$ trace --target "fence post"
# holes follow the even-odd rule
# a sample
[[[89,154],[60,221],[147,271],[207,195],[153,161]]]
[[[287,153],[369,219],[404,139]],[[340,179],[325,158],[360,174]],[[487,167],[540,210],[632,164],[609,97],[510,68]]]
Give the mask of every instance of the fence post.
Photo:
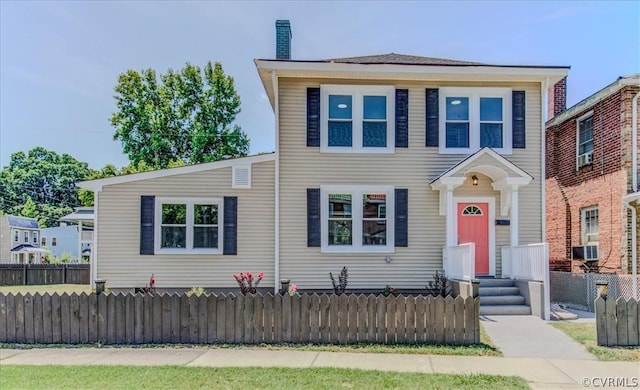
[[[596,284],[598,295],[594,303],[596,316],[596,328],[597,344],[605,346],[608,345],[607,331],[614,331],[607,328],[607,295],[608,291],[607,285],[608,285],[607,281],[597,279]]]
[[[479,288],[480,280],[478,279],[473,279],[471,282],[472,289],[471,293],[471,297],[473,297],[474,298],[479,296]]]

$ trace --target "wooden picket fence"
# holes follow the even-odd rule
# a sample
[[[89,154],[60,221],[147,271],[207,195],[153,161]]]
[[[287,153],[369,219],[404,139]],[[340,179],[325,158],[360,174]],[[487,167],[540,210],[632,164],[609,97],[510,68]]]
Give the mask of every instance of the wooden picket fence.
[[[5,285],[37,285],[60,284],[90,284],[90,264],[0,264],[0,286]]]
[[[597,339],[598,345],[607,346],[640,346],[640,306],[637,300],[632,298],[628,300],[621,298],[615,299],[598,297],[595,301],[595,308]]]
[[[0,295],[0,342],[12,343],[75,344],[97,343],[110,344],[176,343],[187,344],[234,344],[287,343],[343,344],[352,343],[409,344],[417,343],[463,345],[471,345],[480,343],[479,318],[479,298],[414,296],[316,295],[303,294],[298,296],[262,295],[258,296],[212,295],[189,296],[185,294],[70,294]]]

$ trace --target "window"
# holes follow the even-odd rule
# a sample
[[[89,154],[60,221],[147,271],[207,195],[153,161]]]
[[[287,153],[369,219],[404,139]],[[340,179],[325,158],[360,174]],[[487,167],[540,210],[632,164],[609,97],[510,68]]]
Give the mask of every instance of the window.
[[[465,154],[473,152],[485,147],[490,147],[500,153],[511,153],[512,149],[511,138],[511,124],[507,118],[511,118],[511,90],[506,88],[466,88],[453,87],[440,89],[440,140],[440,153],[456,153]]]
[[[372,187],[356,186],[325,186],[321,188],[322,240],[322,252],[392,252],[394,248],[394,224],[393,220],[394,206],[394,188],[390,186],[376,186]]]
[[[52,237],[51,240],[51,246],[53,247],[57,246],[57,239],[56,237]]]
[[[32,234],[32,238],[33,244],[37,245],[38,243],[38,232],[33,232]]]
[[[19,240],[19,232],[18,230],[14,230],[14,242],[18,242]]]
[[[47,241],[46,237],[42,236],[44,237],[41,237],[41,246],[44,247],[47,245]]]
[[[28,231],[24,231],[24,238],[23,242],[25,243],[29,243],[29,233]]]
[[[395,140],[395,123],[394,119],[395,89],[389,86],[354,86],[322,85],[321,90],[321,152],[393,153]]]
[[[582,244],[587,245],[599,241],[599,212],[598,207],[589,207],[587,208],[581,209],[581,217],[582,221],[581,225],[582,229]]]
[[[219,218],[222,214],[222,199],[208,198],[194,198],[190,199],[174,198],[156,198],[156,238],[155,247],[156,253],[221,253],[221,232],[219,224]]]
[[[594,144],[593,139],[593,113],[588,113],[588,114],[578,119],[577,130],[577,168],[592,164]]]

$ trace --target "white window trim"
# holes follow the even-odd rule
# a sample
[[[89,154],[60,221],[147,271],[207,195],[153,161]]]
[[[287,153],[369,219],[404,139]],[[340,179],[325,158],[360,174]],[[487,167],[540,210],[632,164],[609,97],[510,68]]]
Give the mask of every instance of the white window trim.
[[[575,147],[576,155],[576,171],[578,171],[583,165],[578,164],[581,156],[589,154],[593,155],[593,152],[594,151],[582,154],[579,153],[580,141],[580,122],[585,120],[594,115],[594,111],[592,110],[583,115],[576,119],[576,143]],[[592,125],[595,127],[595,124]],[[592,141],[593,143],[593,136]],[[594,145],[595,148],[595,142]],[[587,165],[589,164],[584,164]]]
[[[18,242],[20,241],[20,231],[17,229],[13,229],[13,241],[17,243]]]
[[[32,232],[32,243],[36,245],[39,245],[38,238],[38,233],[39,232],[36,231]]]
[[[358,153],[391,154],[395,152],[395,87],[391,86],[370,86],[348,85],[327,85],[320,85],[321,91],[321,118],[320,139],[321,141],[320,152],[325,153]],[[328,146],[328,117],[329,109],[328,100],[330,94],[352,95],[352,110],[352,147],[342,147]],[[387,147],[362,147],[363,135],[363,96],[368,94],[379,96],[387,96],[387,102],[386,112],[387,120]]]
[[[224,214],[223,205],[224,203],[222,198],[197,198],[175,197],[155,197],[155,204],[154,243],[154,254],[223,254],[223,218]],[[193,204],[214,204],[218,205],[218,248],[193,248]],[[186,236],[185,240],[187,248],[161,248],[162,204],[187,204],[186,225]]]
[[[233,166],[232,169],[232,188],[235,189],[250,189],[251,187],[252,175],[251,168],[252,168],[251,164],[247,164],[249,165],[243,165]],[[248,178],[247,184],[238,184],[237,181],[237,171],[240,169],[245,169],[247,170]]]
[[[52,247],[57,246],[57,238],[58,237],[54,236],[52,237],[51,238],[51,245]]]
[[[29,244],[30,242],[30,235],[29,231],[24,231],[23,234],[23,243]]]
[[[368,185],[327,185],[321,187],[321,253],[395,253],[395,186]],[[386,237],[387,243],[385,246],[369,245],[362,245],[362,229],[363,225],[362,196],[363,193],[386,194],[386,225],[387,233]],[[328,195],[332,193],[352,194],[352,246],[340,245],[328,245],[328,230],[329,208]]]
[[[487,88],[445,87],[439,89],[439,154],[469,154],[480,150],[480,98],[491,97],[499,97],[503,99],[503,148],[491,148],[496,152],[500,154],[512,154],[513,149],[512,144],[512,88]],[[469,148],[446,148],[446,97],[469,97]]]

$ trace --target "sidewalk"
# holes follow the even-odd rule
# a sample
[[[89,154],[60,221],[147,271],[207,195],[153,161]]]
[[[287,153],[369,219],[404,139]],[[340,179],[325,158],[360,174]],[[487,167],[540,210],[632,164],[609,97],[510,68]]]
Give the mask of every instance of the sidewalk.
[[[513,315],[515,316],[502,315],[504,316],[481,316],[480,321],[489,337],[502,353],[504,357],[517,357],[578,360],[597,360],[593,355],[587,352],[586,348],[561,331],[553,327],[549,322],[534,316]]]
[[[0,349],[0,365],[117,365],[150,366],[175,365],[197,367],[282,367],[305,368],[333,367],[402,372],[467,374],[476,373],[507,376],[519,376],[525,379],[533,389],[584,389],[583,381],[593,378],[637,378],[640,374],[640,364],[636,362],[607,362],[567,359],[486,357],[450,356],[358,353],[249,349],[179,348],[107,348],[31,349],[20,350],[12,349]]]

